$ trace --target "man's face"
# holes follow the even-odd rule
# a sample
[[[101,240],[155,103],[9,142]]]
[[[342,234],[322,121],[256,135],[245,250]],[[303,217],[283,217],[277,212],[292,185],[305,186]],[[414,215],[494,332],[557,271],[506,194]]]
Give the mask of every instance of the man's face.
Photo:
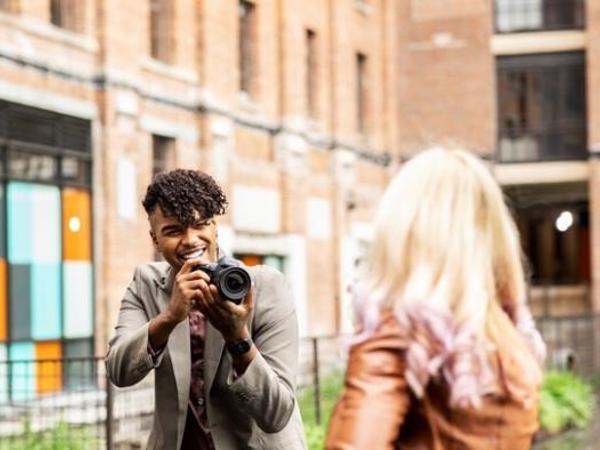
[[[177,272],[188,258],[202,258],[214,262],[217,258],[217,239],[216,224],[214,219],[204,219],[197,213],[198,220],[195,224],[188,226],[182,225],[175,217],[165,216],[161,208],[157,206],[153,213],[149,216],[150,228],[150,234],[156,249],[161,253],[166,261],[170,263]]]

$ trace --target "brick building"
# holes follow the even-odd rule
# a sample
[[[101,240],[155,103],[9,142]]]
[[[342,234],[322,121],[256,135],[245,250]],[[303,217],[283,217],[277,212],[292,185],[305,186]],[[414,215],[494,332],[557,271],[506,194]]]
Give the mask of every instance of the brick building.
[[[593,95],[595,85],[600,85],[600,5],[590,0],[302,0],[35,0],[4,0],[0,2],[0,145],[2,182],[0,216],[0,360],[102,354],[116,317],[120,297],[136,264],[154,258],[140,198],[154,173],[177,166],[201,168],[213,174],[226,187],[231,208],[220,224],[220,245],[249,263],[273,264],[285,272],[294,288],[302,334],[317,335],[349,330],[350,319],[345,283],[369,236],[369,217],[396,163],[429,145],[453,141],[472,149],[491,162],[515,208],[532,268],[532,298],[538,313],[586,312],[600,309],[600,253],[589,250],[600,246],[600,164],[595,156],[600,150],[600,103]],[[57,389],[58,385],[37,385],[37,391]]]
[[[220,221],[219,244],[247,262],[277,265],[286,273],[294,288],[302,334],[332,334],[348,325],[350,318],[342,287],[354,257],[368,233],[368,215],[386,183],[389,155],[397,141],[395,61],[395,26],[392,2],[321,1],[157,0],[123,2],[112,0],[0,0],[0,143],[2,175],[0,303],[0,360],[22,360],[103,354],[117,314],[120,298],[136,264],[155,258],[140,198],[154,173],[177,166],[207,169],[225,186],[230,202],[229,214]],[[10,388],[0,392],[47,392],[69,383],[69,373],[44,383],[41,377],[12,375]]]
[[[423,0],[401,2],[399,17],[408,18],[399,29],[398,87],[399,99],[399,153],[406,157],[430,143],[451,141],[459,143],[478,152],[491,163],[517,218],[531,277],[530,298],[537,315],[585,314],[600,308],[598,281],[600,274],[600,252],[595,252],[600,234],[597,161],[600,104],[596,98],[599,78],[597,36],[600,25],[600,6],[598,2],[579,0],[453,0],[448,2]]]

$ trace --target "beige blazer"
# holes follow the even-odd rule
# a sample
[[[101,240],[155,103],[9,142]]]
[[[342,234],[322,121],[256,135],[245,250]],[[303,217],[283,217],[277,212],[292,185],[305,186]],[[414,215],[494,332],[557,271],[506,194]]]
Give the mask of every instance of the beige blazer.
[[[254,283],[254,310],[250,325],[252,336],[259,353],[241,377],[234,379],[231,358],[224,348],[224,341],[220,333],[208,322],[205,339],[205,394],[209,424],[217,450],[252,449],[284,450],[305,449],[304,431],[295,396],[299,343],[296,313],[289,285],[281,273],[266,266],[248,268]],[[110,340],[106,361],[107,371],[112,382],[119,387],[134,385],[145,377],[151,370],[155,370],[155,408],[153,426],[146,448],[177,450],[181,445],[188,407],[191,367],[189,322],[185,320],[177,325],[170,336],[165,350],[154,362],[148,351],[148,322],[168,305],[173,278],[172,270],[168,263],[150,263],[138,266],[122,300],[114,337]]]

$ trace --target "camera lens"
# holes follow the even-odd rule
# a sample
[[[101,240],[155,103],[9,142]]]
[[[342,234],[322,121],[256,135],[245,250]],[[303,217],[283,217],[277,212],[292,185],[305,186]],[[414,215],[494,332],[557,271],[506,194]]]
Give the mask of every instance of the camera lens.
[[[238,273],[232,273],[227,277],[226,282],[226,286],[228,290],[228,291],[237,293],[238,292],[243,289],[244,285],[244,280],[242,276]]]
[[[219,285],[221,293],[225,298],[239,304],[249,291],[251,283],[250,277],[247,271],[240,267],[231,267],[224,270],[220,275]]]

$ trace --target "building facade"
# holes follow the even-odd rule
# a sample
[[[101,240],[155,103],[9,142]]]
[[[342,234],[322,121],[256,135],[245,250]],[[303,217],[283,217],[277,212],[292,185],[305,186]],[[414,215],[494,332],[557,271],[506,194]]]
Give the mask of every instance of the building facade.
[[[346,286],[370,236],[370,216],[394,168],[406,158],[428,146],[451,143],[469,148],[490,162],[515,212],[530,265],[532,303],[537,314],[589,313],[600,309],[600,236],[600,100],[594,94],[600,80],[600,4],[590,0],[150,0],[125,2],[113,0],[4,0],[0,2],[0,202],[0,360],[76,357],[103,354],[118,312],[121,296],[135,265],[155,258],[140,200],[153,174],[176,167],[199,168],[211,173],[224,186],[230,202],[229,213],[220,220],[219,245],[250,264],[265,263],[281,268],[293,286],[302,335],[323,335],[350,331],[352,318]],[[0,392],[47,392],[69,385],[68,372],[48,383],[33,374],[0,377],[12,385]]]
[[[597,2],[580,0],[455,0],[448,2],[424,0],[401,2],[399,16],[407,19],[399,29],[399,154],[407,157],[430,143],[450,142],[469,147],[490,162],[512,208],[519,226],[530,279],[530,300],[537,315],[587,314],[599,310],[600,294],[597,283],[600,272],[598,245],[599,231],[597,154],[598,146],[598,54],[597,41],[600,7]]]
[[[115,323],[120,300],[135,265],[156,258],[148,233],[148,225],[140,201],[154,173],[176,167],[199,168],[213,174],[226,190],[230,202],[229,213],[220,220],[219,245],[248,263],[274,264],[286,274],[293,286],[302,335],[326,335],[349,329],[351,316],[344,284],[364,240],[368,238],[368,217],[387,181],[391,151],[396,145],[395,15],[393,3],[312,0],[242,1],[155,0],[123,2],[112,0],[0,0],[0,170],[2,174],[0,220],[0,361],[84,357],[103,354]],[[58,390],[70,384],[70,375],[55,364],[50,377],[43,365],[23,367],[23,375],[17,363],[10,374],[2,374],[0,392],[13,399]]]

